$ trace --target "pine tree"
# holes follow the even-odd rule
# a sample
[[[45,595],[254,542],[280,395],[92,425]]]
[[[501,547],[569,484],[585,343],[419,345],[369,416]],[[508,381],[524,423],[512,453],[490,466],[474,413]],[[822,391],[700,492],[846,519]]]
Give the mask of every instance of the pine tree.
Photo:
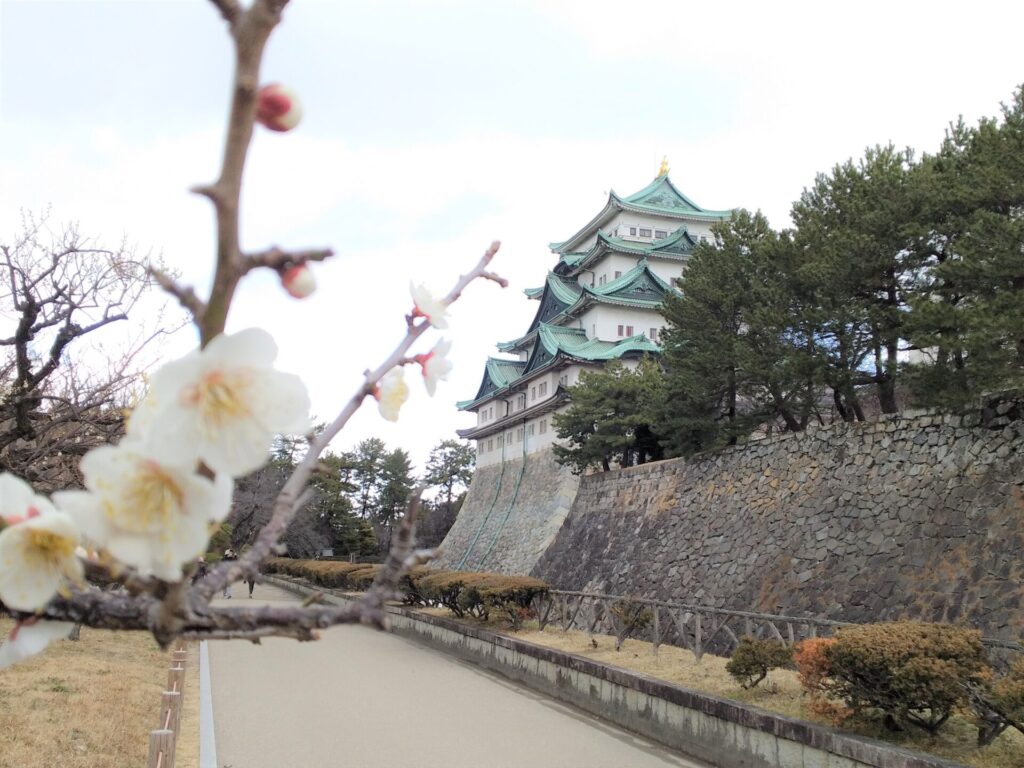
[[[656,410],[663,398],[663,377],[658,361],[644,357],[633,371],[619,361],[612,361],[601,370],[581,372],[579,382],[569,389],[571,404],[565,412],[554,414],[553,423],[558,437],[568,442],[567,446],[555,444],[553,450],[557,462],[571,466],[576,473],[581,473],[592,467],[599,467],[606,471],[614,465],[625,467],[663,458],[660,432],[656,427],[657,421]]]

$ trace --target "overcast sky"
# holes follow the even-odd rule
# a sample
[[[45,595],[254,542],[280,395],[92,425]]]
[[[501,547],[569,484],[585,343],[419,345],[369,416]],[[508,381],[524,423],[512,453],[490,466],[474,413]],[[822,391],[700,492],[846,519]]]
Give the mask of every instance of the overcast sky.
[[[332,0],[293,0],[267,50],[263,79],[287,83],[302,95],[306,119],[289,135],[259,131],[252,146],[243,197],[243,245],[247,248],[333,246],[340,256],[316,271],[322,289],[303,303],[285,297],[271,274],[251,277],[240,294],[228,330],[260,324],[279,339],[281,366],[306,378],[318,418],[332,418],[369,367],[375,367],[402,335],[411,279],[444,293],[493,238],[504,242],[494,267],[512,281],[504,292],[492,283],[474,285],[452,310],[453,374],[431,402],[411,375],[413,395],[396,426],[382,420],[369,402],[335,444],[339,451],[372,434],[408,450],[420,465],[432,445],[473,422],[453,404],[474,395],[494,342],[520,336],[536,307],[520,291],[540,283],[555,261],[546,244],[569,237],[601,208],[610,188],[627,195],[649,183],[667,154],[673,182],[702,208],[761,208],[777,228],[789,225],[789,206],[817,174],[879,142],[933,152],[950,120],[994,115],[1024,77],[1020,40],[1024,4],[980,1],[967,4],[736,2],[726,3],[469,0],[343,3]],[[50,222],[78,221],[82,231],[110,244],[125,237],[142,252],[158,253],[205,293],[213,249],[212,215],[207,201],[188,194],[187,187],[217,176],[232,56],[223,22],[205,0],[0,0],[0,239],[16,234],[20,210],[52,210]],[[179,352],[195,343],[188,331],[177,342]]]

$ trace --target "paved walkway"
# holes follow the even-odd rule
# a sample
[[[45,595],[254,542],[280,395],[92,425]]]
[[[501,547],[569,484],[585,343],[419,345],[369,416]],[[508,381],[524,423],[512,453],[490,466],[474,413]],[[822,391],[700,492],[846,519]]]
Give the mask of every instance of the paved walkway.
[[[324,767],[369,768],[405,766],[429,768],[699,768],[700,764],[683,759],[649,742],[469,665],[401,638],[358,626],[340,626],[325,632],[319,642],[305,643],[270,638],[258,646],[241,641],[208,643],[219,768],[317,768]],[[245,586],[235,585],[233,603],[292,601],[293,596],[271,585],[257,585],[254,600],[247,600]]]

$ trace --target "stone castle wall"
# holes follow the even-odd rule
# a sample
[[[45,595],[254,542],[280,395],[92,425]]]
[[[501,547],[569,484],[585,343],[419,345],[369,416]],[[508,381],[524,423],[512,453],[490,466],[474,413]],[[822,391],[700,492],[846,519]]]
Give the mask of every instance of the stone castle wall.
[[[995,635],[1017,638],[1024,634],[1024,411],[1019,401],[1008,401],[967,416],[920,415],[865,424],[837,425],[769,438],[698,459],[667,461],[583,478],[573,508],[532,573],[559,587],[694,602],[711,606],[862,621],[901,617],[967,622]]]
[[[443,552],[437,563],[438,567],[517,574],[529,573],[554,538],[573,503],[580,480],[567,469],[558,467],[549,449],[494,465],[486,466],[476,470],[466,498],[455,522],[443,544]]]

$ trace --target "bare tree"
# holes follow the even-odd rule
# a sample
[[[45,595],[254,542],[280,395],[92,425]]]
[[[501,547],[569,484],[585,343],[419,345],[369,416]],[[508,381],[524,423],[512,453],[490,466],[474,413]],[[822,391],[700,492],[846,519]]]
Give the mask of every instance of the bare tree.
[[[108,325],[124,322],[154,284],[148,273],[146,263],[122,242],[116,249],[107,249],[82,236],[74,224],[51,231],[46,215],[40,218],[25,215],[21,234],[12,240],[0,243],[0,316],[7,322],[0,361],[0,468],[25,478],[43,492],[80,485],[77,462],[91,448],[110,442],[123,432],[124,413],[143,370],[142,352],[162,329],[145,330],[148,324],[138,324],[132,333],[123,333],[115,352],[92,343]],[[153,312],[159,325],[163,313],[162,302]]]

